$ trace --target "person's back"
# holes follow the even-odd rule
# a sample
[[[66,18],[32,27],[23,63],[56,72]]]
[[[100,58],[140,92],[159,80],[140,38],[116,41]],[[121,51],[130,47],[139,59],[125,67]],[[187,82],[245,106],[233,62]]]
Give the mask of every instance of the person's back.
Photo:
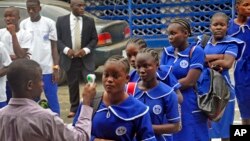
[[[30,140],[39,141],[48,141],[52,139],[54,137],[51,137],[53,134],[52,128],[40,128],[46,126],[51,126],[51,127],[55,126],[57,120],[61,120],[56,116],[56,113],[54,113],[49,110],[44,109],[38,105],[35,101],[27,99],[21,99],[23,100],[15,99],[11,99],[8,106],[7,107],[0,110],[0,131],[5,131],[0,134],[0,136],[1,140],[6,141],[13,141],[17,139],[21,141],[26,141]]]
[[[69,126],[64,124],[62,119],[55,113],[50,110],[46,110],[39,106],[34,100],[38,97],[40,97],[43,89],[42,75],[42,71],[38,63],[32,60],[24,59],[18,59],[10,64],[7,73],[7,78],[10,84],[10,86],[13,92],[13,98],[11,98],[9,104],[5,107],[0,110],[0,141],[70,141],[90,140],[91,124],[91,120],[93,109],[89,106],[92,100],[95,95],[95,89],[96,85],[85,85],[82,95],[83,97],[83,105],[82,105],[79,117],[80,117],[76,123],[75,127]]]

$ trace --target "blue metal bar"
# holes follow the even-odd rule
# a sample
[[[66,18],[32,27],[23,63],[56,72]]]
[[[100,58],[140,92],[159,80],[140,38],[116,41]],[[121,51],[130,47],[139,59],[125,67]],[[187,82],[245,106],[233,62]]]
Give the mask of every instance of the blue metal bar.
[[[130,29],[131,29],[132,25],[132,6],[131,8],[132,4],[132,0],[128,0],[128,8],[129,14],[128,19],[129,17],[128,21]],[[132,32],[130,32],[130,37],[132,37]]]
[[[236,18],[235,17],[236,12],[235,9],[236,4],[236,0],[232,0],[232,14],[231,12],[232,16],[232,19]]]

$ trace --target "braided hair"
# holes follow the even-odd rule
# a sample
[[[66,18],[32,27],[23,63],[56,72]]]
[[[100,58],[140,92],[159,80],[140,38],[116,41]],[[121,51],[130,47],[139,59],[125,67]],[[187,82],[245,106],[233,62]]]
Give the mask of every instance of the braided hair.
[[[245,0],[236,0],[236,4],[240,4]]]
[[[144,39],[140,38],[132,38],[127,42],[126,47],[130,44],[134,44],[136,48],[142,49],[140,48],[146,48],[147,46],[147,45]]]
[[[144,48],[140,50],[138,54],[146,54],[146,53],[152,56],[157,64],[158,62],[159,64],[159,56],[158,52],[153,49],[149,48]]]
[[[176,23],[182,26],[183,28],[184,29],[188,31],[190,37],[192,35],[191,32],[191,27],[187,20],[178,18],[173,20],[170,22],[170,24],[175,23]]]
[[[228,17],[225,13],[222,12],[218,12],[214,14],[211,19],[210,23],[212,23],[213,19],[216,17],[223,17],[226,21],[227,24],[229,22],[229,18]]]
[[[128,59],[123,57],[124,56],[118,55],[114,55],[112,56],[107,60],[105,64],[109,62],[113,62],[120,63],[122,64],[125,72],[128,73],[129,73],[130,69],[130,65]]]

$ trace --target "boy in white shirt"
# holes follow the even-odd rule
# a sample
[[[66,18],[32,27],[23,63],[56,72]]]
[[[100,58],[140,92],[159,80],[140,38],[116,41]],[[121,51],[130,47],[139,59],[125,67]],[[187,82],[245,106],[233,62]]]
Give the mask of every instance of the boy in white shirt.
[[[59,60],[57,46],[57,35],[55,23],[54,21],[46,17],[41,16],[40,13],[41,9],[40,2],[39,0],[27,0],[26,3],[27,11],[30,17],[26,19],[23,20],[20,24],[20,28],[29,31],[32,35],[31,48],[30,46],[31,59],[36,61],[37,62],[38,62],[42,69],[44,88],[45,95],[48,101],[49,107],[53,112],[60,114],[60,108],[58,100],[57,93],[58,88],[57,84],[59,77],[59,64],[58,66]]]
[[[7,105],[6,99],[7,101],[6,92],[6,79],[7,67],[11,62],[10,56],[8,54],[3,44],[3,43],[0,42],[0,108],[2,108]]]
[[[19,58],[29,58],[30,53],[29,55],[28,51],[30,47],[31,43],[31,34],[28,32],[19,28],[19,22],[20,16],[19,11],[17,8],[13,7],[9,7],[4,10],[4,19],[6,24],[6,28],[4,28],[0,29],[0,41],[3,43],[6,50],[12,60],[15,60]],[[7,81],[7,88],[6,86],[7,93],[6,91],[7,97],[7,104],[12,95]]]

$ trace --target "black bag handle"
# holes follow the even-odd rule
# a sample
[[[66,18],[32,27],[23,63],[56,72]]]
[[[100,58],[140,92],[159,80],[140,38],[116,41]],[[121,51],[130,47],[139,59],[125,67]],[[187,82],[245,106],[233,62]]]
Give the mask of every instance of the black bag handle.
[[[103,92],[97,92],[95,97],[91,105],[92,109],[93,107],[93,111],[92,118],[93,118],[101,103],[103,96]]]

